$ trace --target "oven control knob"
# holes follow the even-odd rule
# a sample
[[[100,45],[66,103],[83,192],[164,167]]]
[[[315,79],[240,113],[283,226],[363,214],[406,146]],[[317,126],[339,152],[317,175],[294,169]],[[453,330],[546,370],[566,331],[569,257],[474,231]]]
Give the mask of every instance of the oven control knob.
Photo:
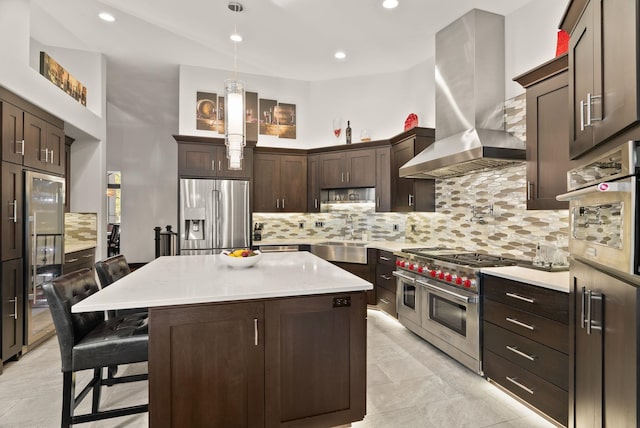
[[[451,274],[449,273],[446,274],[444,279],[449,282],[451,282],[453,278]]]
[[[455,279],[455,283],[458,285],[462,285],[463,281],[463,278],[459,276],[456,276]]]
[[[402,263],[400,260],[396,260],[395,264],[397,265],[395,266],[401,266],[401,262]]]
[[[419,273],[423,273],[424,271],[424,270],[423,266],[418,266],[417,270]]]
[[[415,265],[412,263],[410,265],[409,263],[409,268],[410,270],[414,270]]]
[[[404,260],[400,262],[400,266],[402,267],[406,267],[406,263]]]
[[[445,276],[444,272],[439,272],[438,274],[438,278],[440,279],[444,279],[445,277]]]
[[[437,275],[437,271],[433,269],[431,270],[430,271],[430,276],[435,278]]]
[[[475,281],[473,281],[469,279],[465,279],[463,283],[463,284],[465,288],[469,288],[473,285],[475,285]]]

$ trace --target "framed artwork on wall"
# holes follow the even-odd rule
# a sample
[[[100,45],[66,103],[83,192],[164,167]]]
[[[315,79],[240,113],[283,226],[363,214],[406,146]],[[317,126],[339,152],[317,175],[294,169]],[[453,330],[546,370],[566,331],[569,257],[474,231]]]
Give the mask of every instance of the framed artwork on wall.
[[[277,120],[275,113],[276,113],[277,101],[269,99],[259,99],[260,118],[259,121],[260,125],[259,129],[259,133],[264,135],[268,135],[279,136]]]
[[[87,88],[83,85],[63,67],[46,53],[41,51],[40,54],[40,74],[79,102],[86,107]]]
[[[218,127],[217,118],[218,108],[217,104],[218,98],[215,93],[203,92],[197,92],[196,107],[196,129],[203,130],[218,131]],[[222,132],[224,133],[224,124]]]
[[[276,109],[276,116],[277,122],[279,126],[279,131],[278,138],[296,139],[296,104],[279,103]]]
[[[246,140],[251,141],[258,141],[258,134],[259,120],[258,116],[259,112],[258,107],[258,93],[254,92],[245,92],[246,118],[246,126],[245,130],[246,134]]]

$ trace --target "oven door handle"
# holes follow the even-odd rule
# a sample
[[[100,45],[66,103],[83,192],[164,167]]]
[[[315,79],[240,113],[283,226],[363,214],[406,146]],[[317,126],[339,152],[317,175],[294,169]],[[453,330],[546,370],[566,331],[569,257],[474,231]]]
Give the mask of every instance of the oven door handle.
[[[622,181],[610,182],[602,182],[585,188],[572,191],[562,194],[556,196],[556,200],[561,201],[567,201],[574,200],[589,194],[607,192],[631,192],[631,183],[628,179]]]
[[[428,289],[432,291],[439,292],[443,293],[455,299],[465,303],[475,303],[478,299],[475,297],[470,297],[466,296],[438,287],[426,282],[422,281],[418,279],[416,282],[421,285],[425,286]]]
[[[412,277],[401,272],[395,271],[393,271],[392,274],[393,276],[412,282],[412,283],[416,281],[415,278]]]

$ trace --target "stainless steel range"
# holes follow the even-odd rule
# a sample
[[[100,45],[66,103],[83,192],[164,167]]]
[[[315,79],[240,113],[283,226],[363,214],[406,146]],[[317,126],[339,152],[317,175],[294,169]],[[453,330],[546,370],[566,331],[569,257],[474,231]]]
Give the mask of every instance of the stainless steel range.
[[[396,270],[393,274],[397,279],[397,308],[399,321],[406,327],[477,373],[482,373],[481,357],[480,330],[481,325],[479,305],[480,269],[484,267],[509,266],[518,264],[516,260],[488,255],[441,248],[418,248],[402,250],[396,254]]]

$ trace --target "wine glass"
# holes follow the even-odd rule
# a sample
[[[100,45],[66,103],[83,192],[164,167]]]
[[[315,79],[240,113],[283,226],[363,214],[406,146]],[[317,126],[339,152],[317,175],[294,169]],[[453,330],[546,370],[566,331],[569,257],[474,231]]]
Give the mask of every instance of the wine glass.
[[[339,118],[334,118],[333,121],[333,133],[338,140],[341,134],[342,124],[342,120]]]

